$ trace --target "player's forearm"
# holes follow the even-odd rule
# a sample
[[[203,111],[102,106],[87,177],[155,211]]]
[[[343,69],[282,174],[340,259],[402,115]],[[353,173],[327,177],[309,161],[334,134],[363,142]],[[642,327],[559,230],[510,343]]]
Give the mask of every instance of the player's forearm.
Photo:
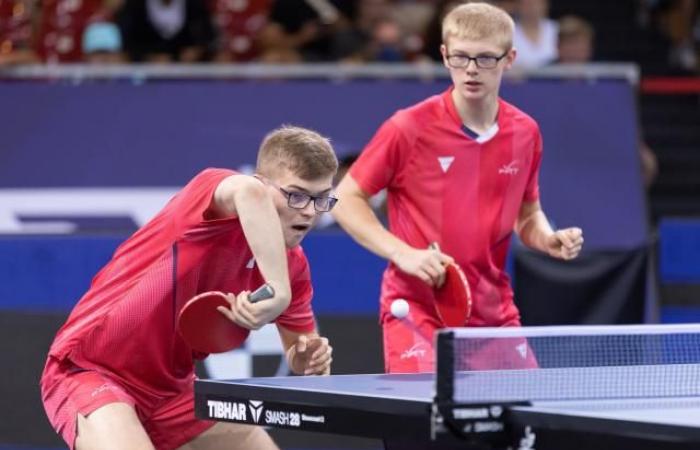
[[[346,195],[341,198],[333,212],[334,217],[346,232],[363,247],[383,258],[390,259],[393,254],[408,246],[406,244],[388,231],[380,221],[365,198],[355,195]]]
[[[266,282],[272,285],[275,291],[275,299],[287,306],[291,298],[291,292],[288,271],[286,250],[280,220],[267,190],[262,186],[250,185],[237,190],[234,194],[234,200],[241,225],[249,246],[254,256],[259,269]]]
[[[547,218],[542,210],[538,210],[530,213],[519,221],[516,230],[522,242],[529,247],[542,252],[547,252],[547,239],[554,233]]]

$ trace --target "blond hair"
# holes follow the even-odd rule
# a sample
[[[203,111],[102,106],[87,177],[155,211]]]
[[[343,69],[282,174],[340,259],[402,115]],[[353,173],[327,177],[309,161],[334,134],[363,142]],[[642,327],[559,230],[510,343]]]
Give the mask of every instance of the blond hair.
[[[498,44],[503,46],[504,50],[509,50],[512,46],[514,27],[514,21],[506,11],[498,7],[482,2],[471,2],[462,4],[452,9],[444,18],[442,24],[442,40],[445,45],[450,37],[472,40],[480,40],[493,37],[498,40]]]
[[[315,180],[327,176],[334,176],[338,168],[337,158],[328,138],[323,137],[319,133],[305,128],[288,125],[285,125],[268,133],[261,144],[258,154],[256,172],[267,177],[274,177],[285,169],[305,180]]]

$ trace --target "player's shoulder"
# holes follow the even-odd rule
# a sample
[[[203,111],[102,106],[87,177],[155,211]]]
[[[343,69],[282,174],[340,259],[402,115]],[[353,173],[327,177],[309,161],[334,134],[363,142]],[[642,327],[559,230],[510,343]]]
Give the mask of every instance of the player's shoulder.
[[[522,129],[528,129],[532,131],[539,131],[539,126],[536,120],[531,116],[516,106],[502,99],[499,100],[501,112],[506,120],[512,123],[516,127]]]
[[[307,271],[309,267],[308,259],[301,245],[298,245],[290,249],[287,249],[288,266],[291,277],[295,277],[301,275]]]
[[[202,170],[192,177],[187,183],[184,190],[189,190],[193,189],[198,190],[203,188],[208,189],[218,186],[222,181],[234,175],[238,175],[239,173],[230,169],[209,167]]]
[[[443,94],[436,94],[408,107],[399,110],[393,115],[392,120],[398,127],[405,131],[409,131],[429,127],[431,123],[441,119],[445,110]]]
[[[304,263],[308,260],[302,246],[298,245],[287,250],[287,254],[290,261],[294,261],[296,263]]]
[[[218,178],[222,179],[239,173],[231,169],[211,167],[207,168],[203,169],[194,176],[192,180],[205,179]]]

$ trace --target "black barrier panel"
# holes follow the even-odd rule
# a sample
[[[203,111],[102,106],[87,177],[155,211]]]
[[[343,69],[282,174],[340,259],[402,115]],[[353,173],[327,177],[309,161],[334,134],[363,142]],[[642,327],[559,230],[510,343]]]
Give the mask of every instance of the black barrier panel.
[[[555,260],[544,255],[521,249],[515,251],[514,266],[516,303],[521,311],[523,325],[604,324],[628,324],[644,322],[645,314],[648,250],[647,248],[626,251],[586,252],[578,259],[570,261]]]

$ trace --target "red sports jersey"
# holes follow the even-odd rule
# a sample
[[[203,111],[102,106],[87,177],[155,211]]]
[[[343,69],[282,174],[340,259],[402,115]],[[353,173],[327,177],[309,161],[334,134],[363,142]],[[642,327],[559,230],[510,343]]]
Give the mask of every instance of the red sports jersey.
[[[400,110],[383,124],[351,169],[351,176],[367,194],[374,194],[383,188],[387,189],[389,227],[392,233],[415,248],[427,248],[431,242],[438,242],[442,250],[453,257],[463,268],[471,286],[474,303],[470,326],[496,326],[519,323],[519,313],[513,302],[513,294],[508,276],[504,269],[511,236],[522,202],[533,202],[539,199],[538,177],[542,148],[539,128],[533,119],[507,102],[500,100],[496,125],[488,136],[472,137],[463,125],[453,102],[450,88],[445,93],[431,97],[407,109]],[[432,289],[417,278],[406,274],[390,263],[383,277],[381,315],[386,318],[392,299],[404,298],[432,305],[435,300]]]
[[[238,218],[211,219],[207,214],[215,189],[224,178],[236,173],[225,169],[209,169],[200,173],[188,184],[148,223],[122,244],[116,251],[112,259],[95,277],[90,288],[73,310],[67,322],[59,331],[49,354],[59,359],[68,358],[79,367],[105,373],[126,384],[151,395],[166,396],[191,388],[195,360],[207,355],[192,352],[177,332],[176,318],[183,305],[196,294],[212,290],[236,293],[257,288],[263,281],[246,240]],[[300,246],[287,252],[293,300],[287,310],[278,317],[277,323],[293,331],[308,332],[316,328],[310,304],[312,293],[308,263]]]

